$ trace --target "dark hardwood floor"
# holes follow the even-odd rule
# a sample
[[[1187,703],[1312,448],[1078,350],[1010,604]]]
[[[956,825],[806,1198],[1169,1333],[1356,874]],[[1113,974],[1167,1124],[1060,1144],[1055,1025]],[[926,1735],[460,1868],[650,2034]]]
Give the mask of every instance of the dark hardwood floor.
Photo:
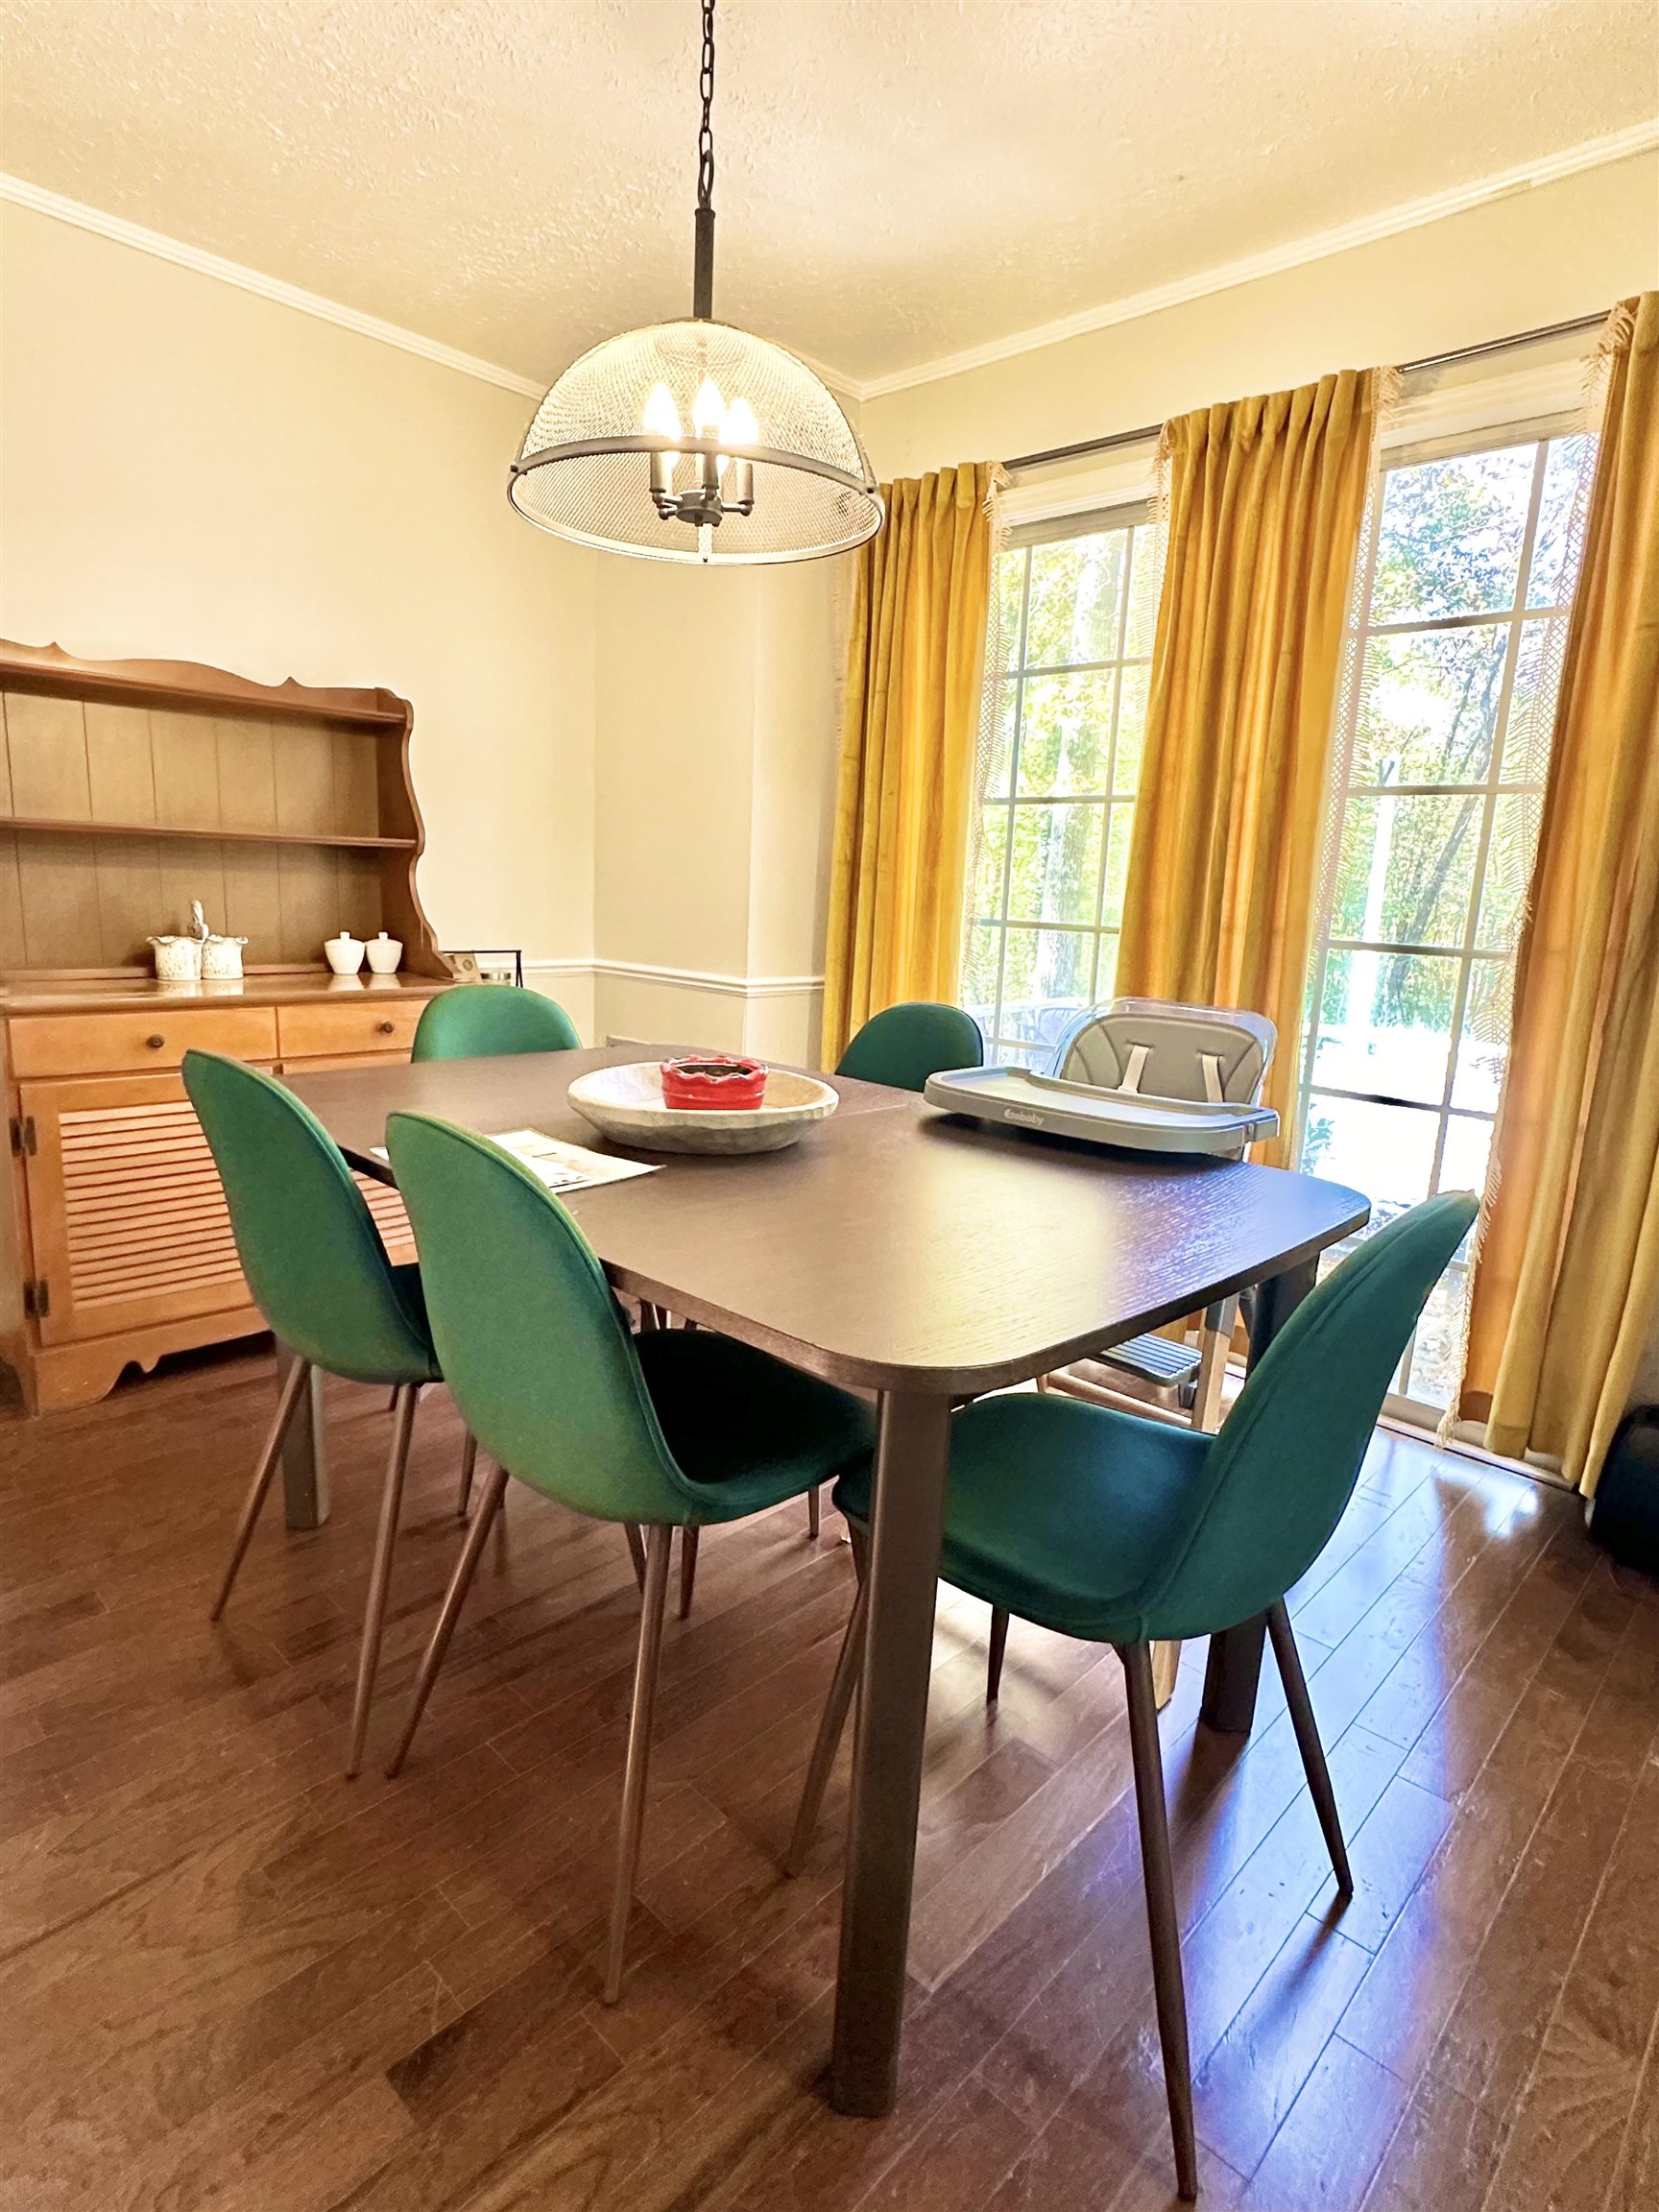
[[[822,2100],[836,1937],[839,1794],[803,1879],[776,1872],[852,1585],[846,1547],[807,1541],[800,1506],[705,1538],[694,1616],[668,1632],[643,1877],[625,2001],[606,2009],[596,1983],[637,1602],[623,1540],[515,1491],[405,1777],[342,1779],[343,1732],[388,1421],[382,1393],[334,1385],[335,1517],[315,1536],[261,1528],[223,1627],[205,1618],[272,1389],[268,1358],[209,1358],[37,1425],[0,1412],[0,2203],[7,2212],[1148,2212],[1172,2193],[1117,1660],[1015,1624],[998,1713],[981,1706],[985,1610],[946,1593],[940,1607],[902,2104],[881,2124],[837,2118]],[[1165,1730],[1208,2205],[1272,2212],[1651,2212],[1659,2194],[1659,1588],[1613,1571],[1585,1539],[1574,1501],[1498,1471],[1380,1436],[1342,1530],[1294,1600],[1296,1623],[1347,1825],[1358,1891],[1340,1912],[1275,1686],[1245,1749],[1195,1727],[1200,1650],[1190,1651]],[[454,1551],[458,1422],[440,1391],[421,1411],[374,1730],[384,1747]]]

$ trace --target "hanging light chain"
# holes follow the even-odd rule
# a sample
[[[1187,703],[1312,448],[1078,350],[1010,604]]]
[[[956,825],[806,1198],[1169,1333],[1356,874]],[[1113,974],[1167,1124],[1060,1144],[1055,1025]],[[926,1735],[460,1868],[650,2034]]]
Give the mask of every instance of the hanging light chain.
[[[714,179],[714,155],[711,114],[714,86],[715,51],[714,36],[715,0],[702,0],[703,36],[700,77],[701,117],[698,144],[698,190],[697,204],[700,209],[711,209]]]
[[[700,109],[691,317],[623,334],[572,363],[545,397],[513,466],[509,494],[521,515],[556,535],[606,550],[709,564],[800,560],[856,546],[880,528],[883,507],[857,438],[833,397],[794,356],[740,330],[713,324],[715,0],[701,0]],[[730,549],[715,550],[722,521],[754,521]],[[646,463],[649,506],[638,500],[639,462]]]

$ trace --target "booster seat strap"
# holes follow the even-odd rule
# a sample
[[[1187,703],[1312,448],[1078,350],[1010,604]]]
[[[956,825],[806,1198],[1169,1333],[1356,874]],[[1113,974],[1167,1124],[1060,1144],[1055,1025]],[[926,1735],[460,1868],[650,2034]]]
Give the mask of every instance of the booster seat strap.
[[[1199,1057],[1203,1072],[1206,1102],[1219,1103],[1224,1101],[1221,1061],[1219,1055],[1200,1052]]]
[[[1151,1047],[1144,1044],[1136,1044],[1130,1049],[1127,1067],[1122,1081],[1117,1088],[1122,1094],[1132,1095],[1138,1094],[1143,1072],[1150,1055]]]

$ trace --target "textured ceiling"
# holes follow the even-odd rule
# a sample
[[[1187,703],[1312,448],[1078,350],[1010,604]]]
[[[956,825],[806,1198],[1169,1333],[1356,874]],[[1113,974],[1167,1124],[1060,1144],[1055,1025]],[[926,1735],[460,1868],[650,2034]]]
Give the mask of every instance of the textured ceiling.
[[[718,311],[864,379],[974,346],[1431,195],[1637,122],[1659,109],[1659,7],[1647,0],[722,0],[717,108]],[[22,178],[538,377],[612,329],[687,308],[698,11],[690,0],[1,0],[0,165]]]

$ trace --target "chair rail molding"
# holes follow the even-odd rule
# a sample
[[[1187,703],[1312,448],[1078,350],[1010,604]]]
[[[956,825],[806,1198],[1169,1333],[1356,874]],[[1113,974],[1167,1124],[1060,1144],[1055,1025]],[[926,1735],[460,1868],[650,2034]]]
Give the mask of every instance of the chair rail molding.
[[[750,1001],[805,996],[823,989],[823,974],[746,976],[607,958],[579,956],[564,958],[526,958],[524,965],[526,976],[569,976],[613,977],[705,992]]]

